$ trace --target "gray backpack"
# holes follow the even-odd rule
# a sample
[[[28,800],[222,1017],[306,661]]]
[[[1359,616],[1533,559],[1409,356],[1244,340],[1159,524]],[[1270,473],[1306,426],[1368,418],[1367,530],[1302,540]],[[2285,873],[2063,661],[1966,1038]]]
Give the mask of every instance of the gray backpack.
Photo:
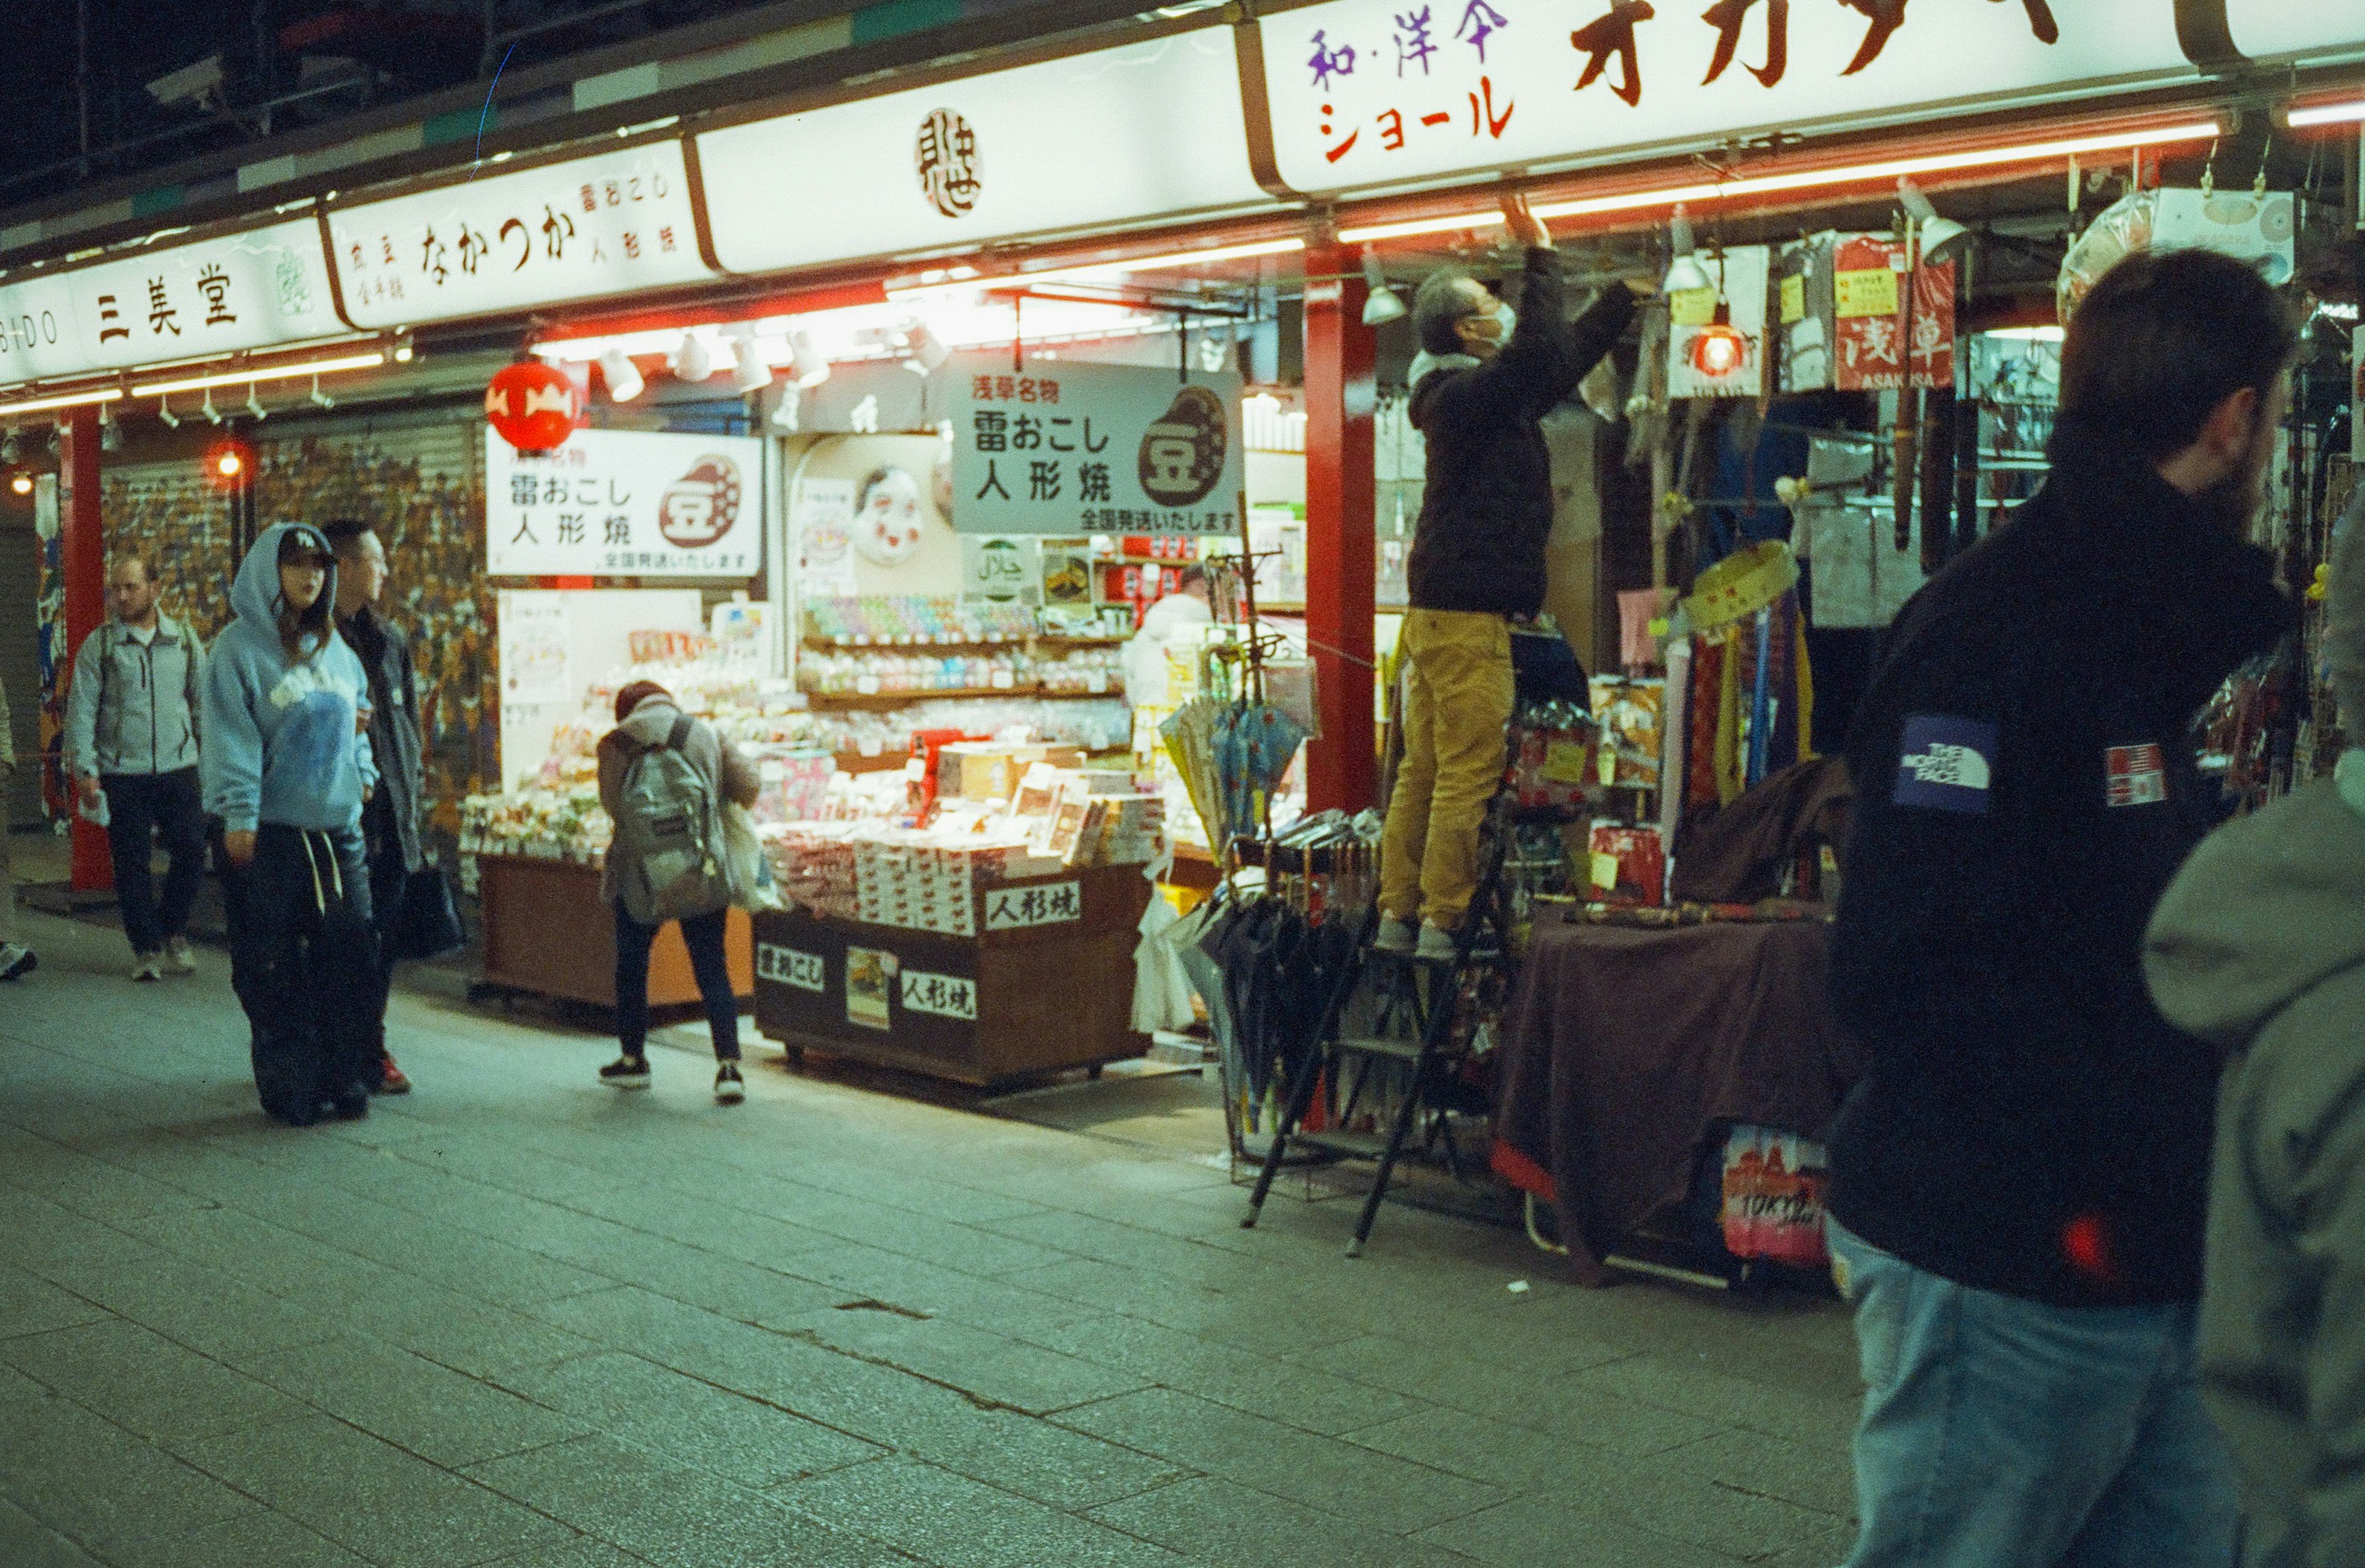
[[[694,721],[687,713],[678,717],[665,741],[642,747],[627,764],[612,854],[620,853],[625,873],[617,879],[618,892],[633,918],[648,926],[709,913],[732,902],[726,860],[721,850],[719,803],[712,781],[695,766],[684,748]]]

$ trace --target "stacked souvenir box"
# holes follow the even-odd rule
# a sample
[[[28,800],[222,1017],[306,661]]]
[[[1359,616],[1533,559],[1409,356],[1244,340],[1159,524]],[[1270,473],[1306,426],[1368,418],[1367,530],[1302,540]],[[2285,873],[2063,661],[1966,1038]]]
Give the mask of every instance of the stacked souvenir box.
[[[782,893],[792,904],[821,915],[845,919],[856,918],[857,906],[857,846],[854,837],[861,829],[852,823],[795,823],[767,839]]]

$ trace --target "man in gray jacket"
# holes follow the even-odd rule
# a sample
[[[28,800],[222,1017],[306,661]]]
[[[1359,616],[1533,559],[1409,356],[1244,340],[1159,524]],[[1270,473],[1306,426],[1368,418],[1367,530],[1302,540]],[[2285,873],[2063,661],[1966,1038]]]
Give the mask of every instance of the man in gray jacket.
[[[2236,1462],[2247,1518],[2244,1562],[2250,1568],[2325,1568],[2365,1562],[2365,487],[2337,536],[2325,648],[2348,745],[2334,778],[2311,784],[2212,835],[2194,855],[2165,897],[2149,931],[2146,959],[2153,995],[2169,1021],[2225,1051],[2211,1180],[2198,1354],[2204,1397]]]
[[[84,810],[95,811],[104,800],[116,889],[125,931],[134,952],[133,980],[146,980],[196,972],[185,931],[203,868],[206,836],[198,779],[198,713],[203,650],[193,631],[158,609],[159,588],[150,564],[136,555],[116,560],[107,579],[111,618],[85,638],[76,655],[68,695],[63,756]],[[151,858],[159,832],[170,854],[170,865],[160,899],[152,889]]]

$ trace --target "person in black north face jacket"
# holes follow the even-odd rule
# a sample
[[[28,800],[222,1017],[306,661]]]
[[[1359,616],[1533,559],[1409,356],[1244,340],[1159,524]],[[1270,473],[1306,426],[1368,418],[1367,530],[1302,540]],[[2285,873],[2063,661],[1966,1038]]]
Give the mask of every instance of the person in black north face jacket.
[[[1914,597],[1890,630],[1846,748],[1856,801],[1831,970],[1834,1007],[1871,1061],[1829,1140],[1834,1270],[1856,1306],[1869,1391],[1856,1450],[1863,1530],[1851,1565],[2229,1561],[2235,1511],[2223,1453],[2199,1402],[2192,1349],[2218,1054],[2166,1024],[2146,992],[2141,954],[2149,914],[2185,858],[2224,814],[2189,738],[2197,711],[2240,665],[2274,648],[2294,620],[2267,552],[2243,542],[2286,402],[2297,335],[2273,293],[2242,263],[2189,251],[2132,257],[2101,280],[2073,317],[2063,349],[2061,408],[2043,490]]]

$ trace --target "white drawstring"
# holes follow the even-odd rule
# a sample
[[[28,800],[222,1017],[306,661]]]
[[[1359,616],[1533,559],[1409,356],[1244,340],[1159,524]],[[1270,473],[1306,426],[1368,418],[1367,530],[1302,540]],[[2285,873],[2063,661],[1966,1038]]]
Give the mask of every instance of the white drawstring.
[[[299,841],[305,849],[315,891],[317,912],[325,915],[325,900],[318,864],[313,852],[309,834],[299,830]]]

